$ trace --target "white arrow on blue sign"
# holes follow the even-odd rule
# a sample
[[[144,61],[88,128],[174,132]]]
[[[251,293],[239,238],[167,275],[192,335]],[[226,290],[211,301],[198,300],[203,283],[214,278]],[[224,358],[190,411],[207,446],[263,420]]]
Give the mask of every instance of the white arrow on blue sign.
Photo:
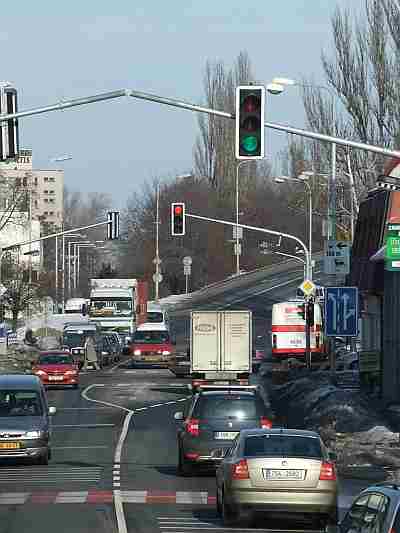
[[[337,336],[356,337],[358,334],[358,287],[327,287],[325,299],[325,332],[327,336]]]

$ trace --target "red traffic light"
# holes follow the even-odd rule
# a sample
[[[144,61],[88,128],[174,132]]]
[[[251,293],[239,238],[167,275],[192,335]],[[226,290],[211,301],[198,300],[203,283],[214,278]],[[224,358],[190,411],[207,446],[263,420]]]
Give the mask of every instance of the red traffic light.
[[[261,106],[261,102],[259,98],[258,99],[255,95],[251,95],[246,98],[245,99],[243,103],[243,111],[247,113],[253,113],[258,110],[259,110]]]
[[[177,216],[178,215],[182,214],[183,210],[182,206],[178,205],[174,207],[174,212]]]

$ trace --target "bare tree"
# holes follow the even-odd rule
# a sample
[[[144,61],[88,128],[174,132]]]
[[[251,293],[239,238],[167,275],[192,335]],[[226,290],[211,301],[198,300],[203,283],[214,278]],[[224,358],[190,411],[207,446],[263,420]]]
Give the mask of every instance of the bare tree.
[[[322,53],[322,62],[328,84],[332,91],[336,95],[336,99],[329,98],[324,90],[312,86],[312,80],[303,80],[311,86],[304,89],[304,103],[309,125],[315,130],[386,147],[397,147],[399,140],[400,110],[399,63],[400,41],[398,31],[400,27],[400,8],[397,0],[365,0],[365,16],[358,19],[350,9],[337,9],[332,18],[332,33],[334,45],[334,57],[329,57],[327,53]],[[376,176],[383,172],[384,158],[360,151],[341,149],[338,152],[338,168],[341,180],[346,184],[346,173],[353,172],[358,202],[372,185]],[[329,146],[321,144],[320,157],[322,165],[326,167],[330,159]]]
[[[12,316],[13,329],[16,329],[18,324],[18,319],[21,313],[29,307],[38,303],[40,295],[40,286],[36,283],[29,282],[29,276],[28,271],[20,267],[17,262],[13,264],[13,275],[9,278],[2,281],[7,290],[3,296],[2,300],[4,308],[10,312]]]

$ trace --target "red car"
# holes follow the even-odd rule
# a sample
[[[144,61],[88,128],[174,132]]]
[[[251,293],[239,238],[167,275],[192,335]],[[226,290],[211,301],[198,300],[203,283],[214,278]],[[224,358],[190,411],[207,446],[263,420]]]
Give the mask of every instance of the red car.
[[[71,386],[74,388],[78,388],[79,384],[79,369],[69,352],[61,351],[47,351],[45,352],[41,352],[37,360],[33,365],[32,372],[41,379],[42,383],[46,386]]]

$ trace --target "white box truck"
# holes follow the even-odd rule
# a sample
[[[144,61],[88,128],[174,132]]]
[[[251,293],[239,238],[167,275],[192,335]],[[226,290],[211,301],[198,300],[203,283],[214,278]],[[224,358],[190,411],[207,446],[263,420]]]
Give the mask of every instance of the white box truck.
[[[192,379],[193,390],[204,384],[228,385],[233,384],[247,385],[252,366],[252,311],[192,311],[191,316],[190,357],[190,368]]]

